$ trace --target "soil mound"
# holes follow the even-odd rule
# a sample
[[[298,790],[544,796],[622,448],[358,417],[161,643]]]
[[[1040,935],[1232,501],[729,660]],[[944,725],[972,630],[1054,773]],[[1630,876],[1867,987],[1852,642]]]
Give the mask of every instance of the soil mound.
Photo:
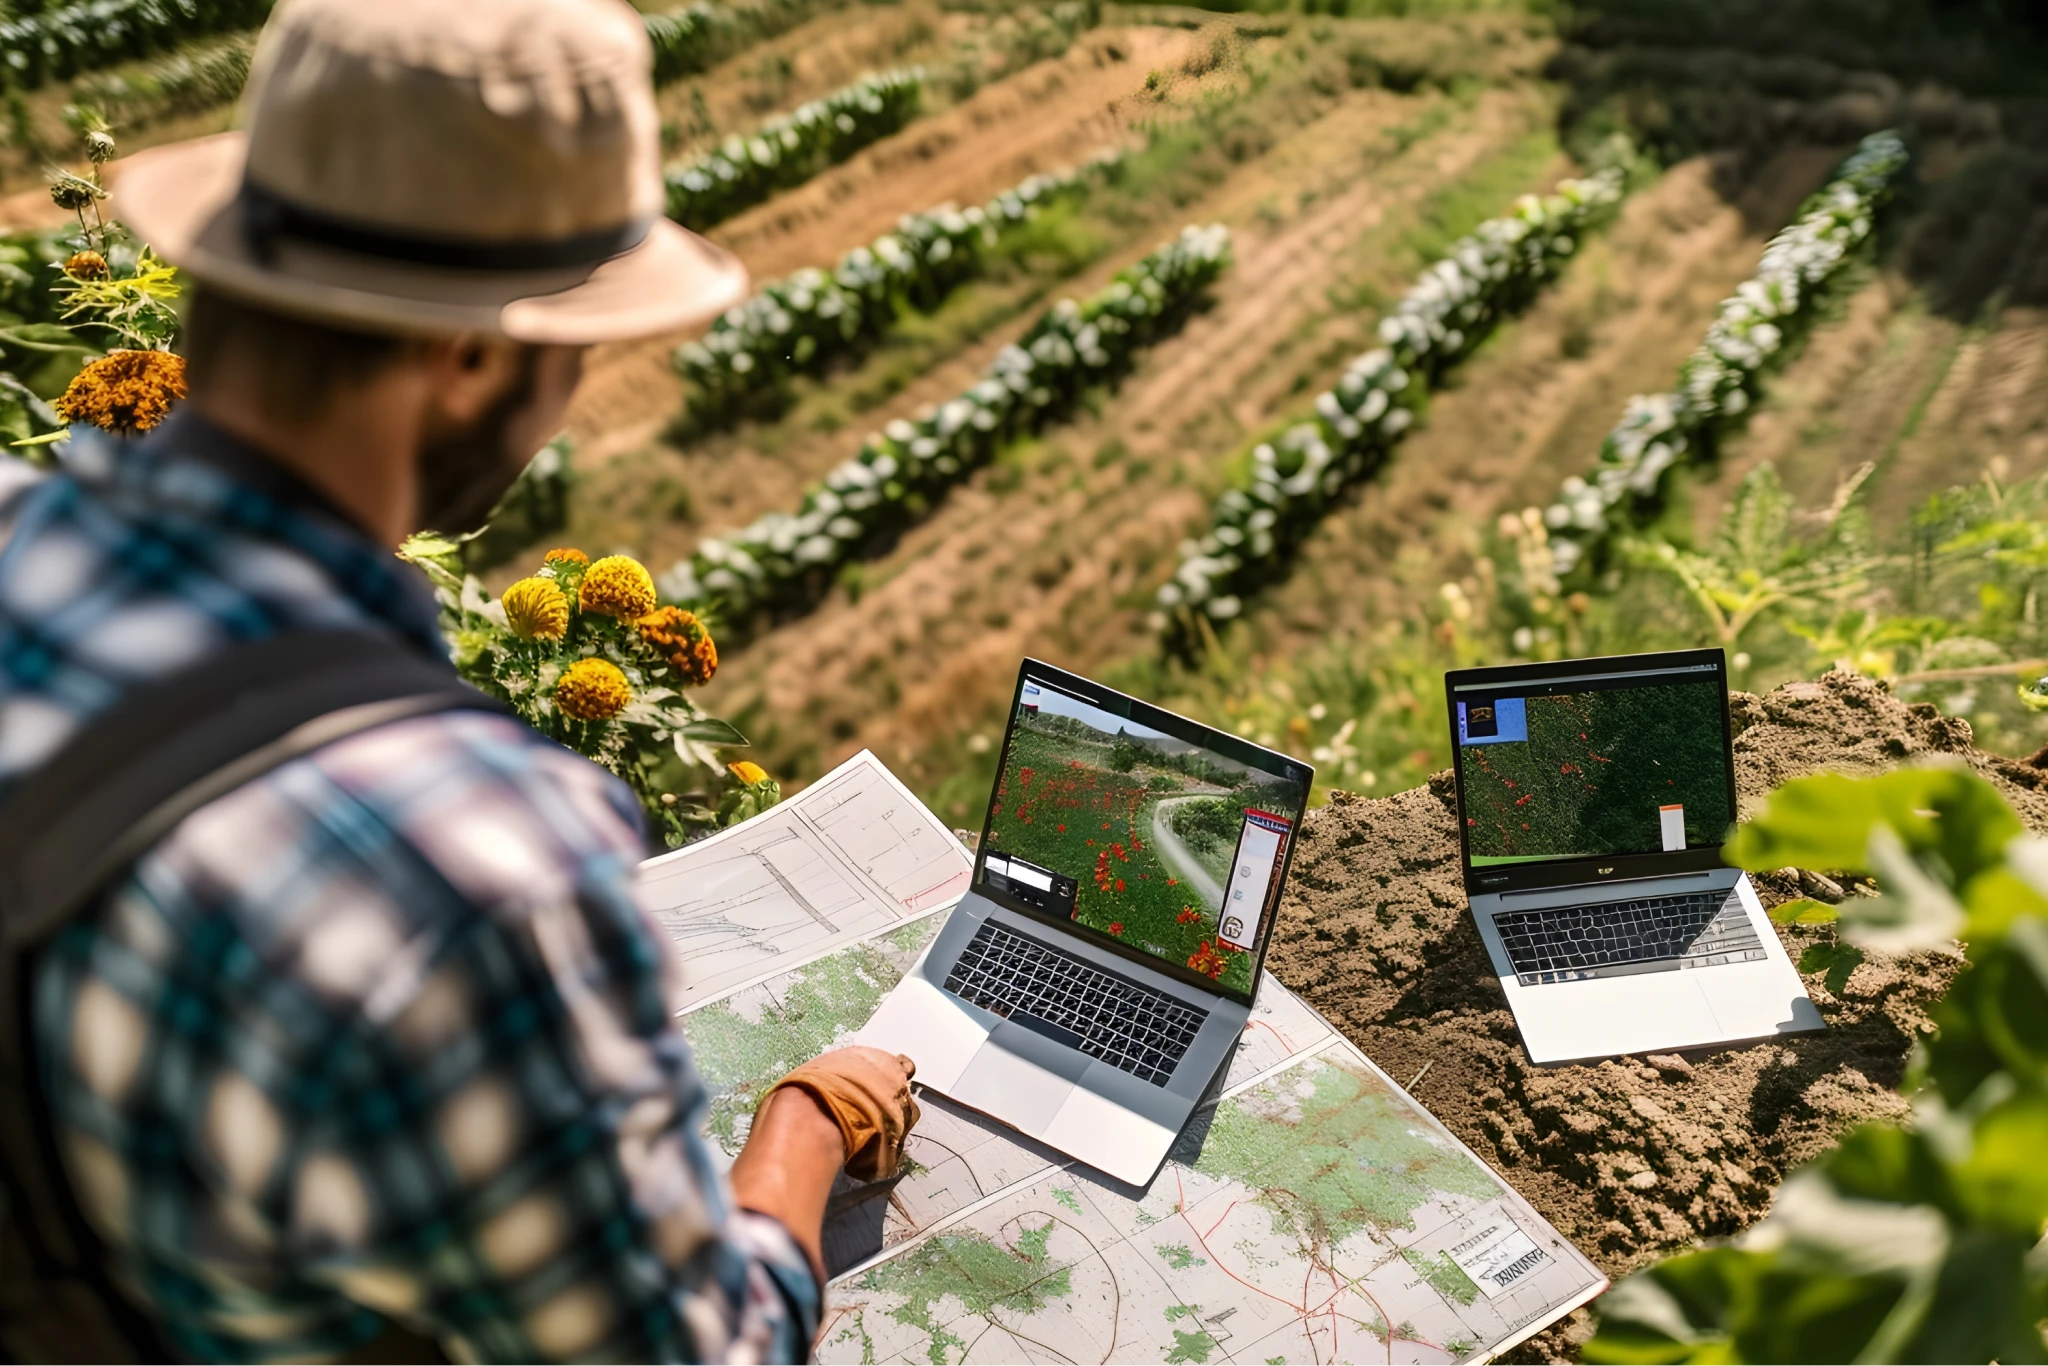
[[[1929,1004],[1943,993],[1961,962],[1948,954],[1871,955],[1832,991],[1819,973],[1805,980],[1828,1025],[1826,1032],[1751,1046],[1545,1068],[1531,1067],[1467,909],[1461,882],[1451,779],[1444,772],[1426,786],[1385,799],[1337,798],[1306,821],[1268,966],[1315,1005],[1390,1074],[1413,1093],[1604,1269],[1617,1276],[1674,1247],[1734,1233],[1762,1216],[1785,1172],[1828,1147],[1855,1122],[1904,1114],[1896,1088]],[[1882,684],[1840,671],[1761,696],[1734,695],[1738,788],[1746,817],[1778,783],[1816,771],[1868,772],[1942,755],[1963,762],[1998,785],[2031,827],[2048,831],[2048,772],[1973,750],[1968,723],[1898,699]],[[1834,883],[1788,870],[1754,879],[1766,907],[1805,895],[1838,901],[1844,893]],[[1569,1355],[1587,1329],[1583,1313],[1522,1348],[1539,1358]],[[1779,927],[1791,957],[1832,936],[1832,928]]]

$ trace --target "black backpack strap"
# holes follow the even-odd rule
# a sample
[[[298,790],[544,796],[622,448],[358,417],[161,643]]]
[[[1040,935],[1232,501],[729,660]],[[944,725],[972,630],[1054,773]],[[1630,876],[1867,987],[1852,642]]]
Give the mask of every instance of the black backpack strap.
[[[35,955],[65,925],[96,906],[114,878],[194,811],[271,770],[343,738],[406,718],[455,709],[505,710],[504,705],[463,683],[450,668],[389,633],[373,629],[292,632],[219,651],[187,670],[134,691],[83,729],[0,804],[0,1170],[6,1206],[0,1209],[0,1275],[14,1283],[0,1300],[0,1355],[161,1359],[164,1347],[108,1280],[101,1250],[71,1197],[37,1083],[30,1009]],[[41,1330],[19,1318],[42,1303],[54,1313],[61,1302],[74,1326],[66,1338],[61,1320]],[[106,1300],[92,1334],[74,1317],[79,1301]]]

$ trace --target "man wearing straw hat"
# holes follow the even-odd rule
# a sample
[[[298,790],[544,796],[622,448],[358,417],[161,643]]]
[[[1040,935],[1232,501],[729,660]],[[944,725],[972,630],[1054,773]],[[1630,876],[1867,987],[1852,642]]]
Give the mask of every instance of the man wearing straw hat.
[[[638,807],[614,779],[456,689],[426,585],[390,551],[411,530],[471,528],[562,418],[588,345],[685,329],[740,298],[746,274],[732,257],[665,220],[647,36],[623,0],[284,0],[258,46],[240,132],[148,152],[123,168],[115,211],[194,282],[184,332],[191,396],[171,420],[136,443],[79,434],[57,475],[0,488],[0,1174],[0,1356],[249,1359],[443,1351],[471,1359],[797,1360],[808,1353],[821,1313],[820,1222],[835,1175],[889,1176],[914,1118],[909,1060],[860,1048],[826,1054],[769,1091],[728,1181],[701,1136],[707,1099],[673,1015],[676,953],[632,903]],[[286,719],[138,805],[134,792],[267,708]]]

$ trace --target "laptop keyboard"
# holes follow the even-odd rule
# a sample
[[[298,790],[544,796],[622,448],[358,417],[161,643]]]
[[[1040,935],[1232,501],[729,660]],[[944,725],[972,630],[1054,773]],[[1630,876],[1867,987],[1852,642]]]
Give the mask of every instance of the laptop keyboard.
[[[1767,956],[1739,897],[1732,891],[1648,898],[1583,906],[1497,913],[1493,918],[1518,979],[1525,986],[1647,971],[1705,967],[1762,960]]]
[[[966,1001],[1054,1039],[1163,1088],[1209,1013],[1113,972],[1106,971],[1039,940],[985,921],[955,962],[943,986]]]

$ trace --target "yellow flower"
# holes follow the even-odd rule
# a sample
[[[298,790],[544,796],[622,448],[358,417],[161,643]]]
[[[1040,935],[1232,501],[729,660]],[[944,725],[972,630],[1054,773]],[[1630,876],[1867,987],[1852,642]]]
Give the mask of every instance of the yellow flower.
[[[663,606],[637,619],[635,625],[643,641],[662,653],[686,685],[700,685],[709,681],[717,670],[718,658],[715,643],[699,618],[687,610],[673,606]]]
[[[758,765],[750,761],[742,760],[728,763],[727,768],[739,782],[750,785],[768,780],[769,775]]]
[[[556,685],[553,701],[563,714],[577,720],[596,721],[609,719],[622,711],[631,699],[630,688],[622,671],[610,662],[596,658],[585,658],[577,661],[565,671]]]
[[[578,605],[580,610],[631,621],[649,613],[656,606],[656,591],[650,572],[630,556],[614,555],[602,558],[591,564],[585,573],[580,587]]]
[[[510,628],[522,639],[560,639],[565,635],[569,610],[567,599],[559,586],[550,579],[536,576],[522,579],[506,589],[501,599]]]
[[[67,422],[84,422],[122,434],[148,431],[163,420],[173,403],[187,396],[185,360],[169,352],[122,350],[87,363],[54,405]]]
[[[560,562],[582,565],[590,564],[588,555],[579,549],[559,547],[547,551],[542,557],[544,565],[549,563]]]

